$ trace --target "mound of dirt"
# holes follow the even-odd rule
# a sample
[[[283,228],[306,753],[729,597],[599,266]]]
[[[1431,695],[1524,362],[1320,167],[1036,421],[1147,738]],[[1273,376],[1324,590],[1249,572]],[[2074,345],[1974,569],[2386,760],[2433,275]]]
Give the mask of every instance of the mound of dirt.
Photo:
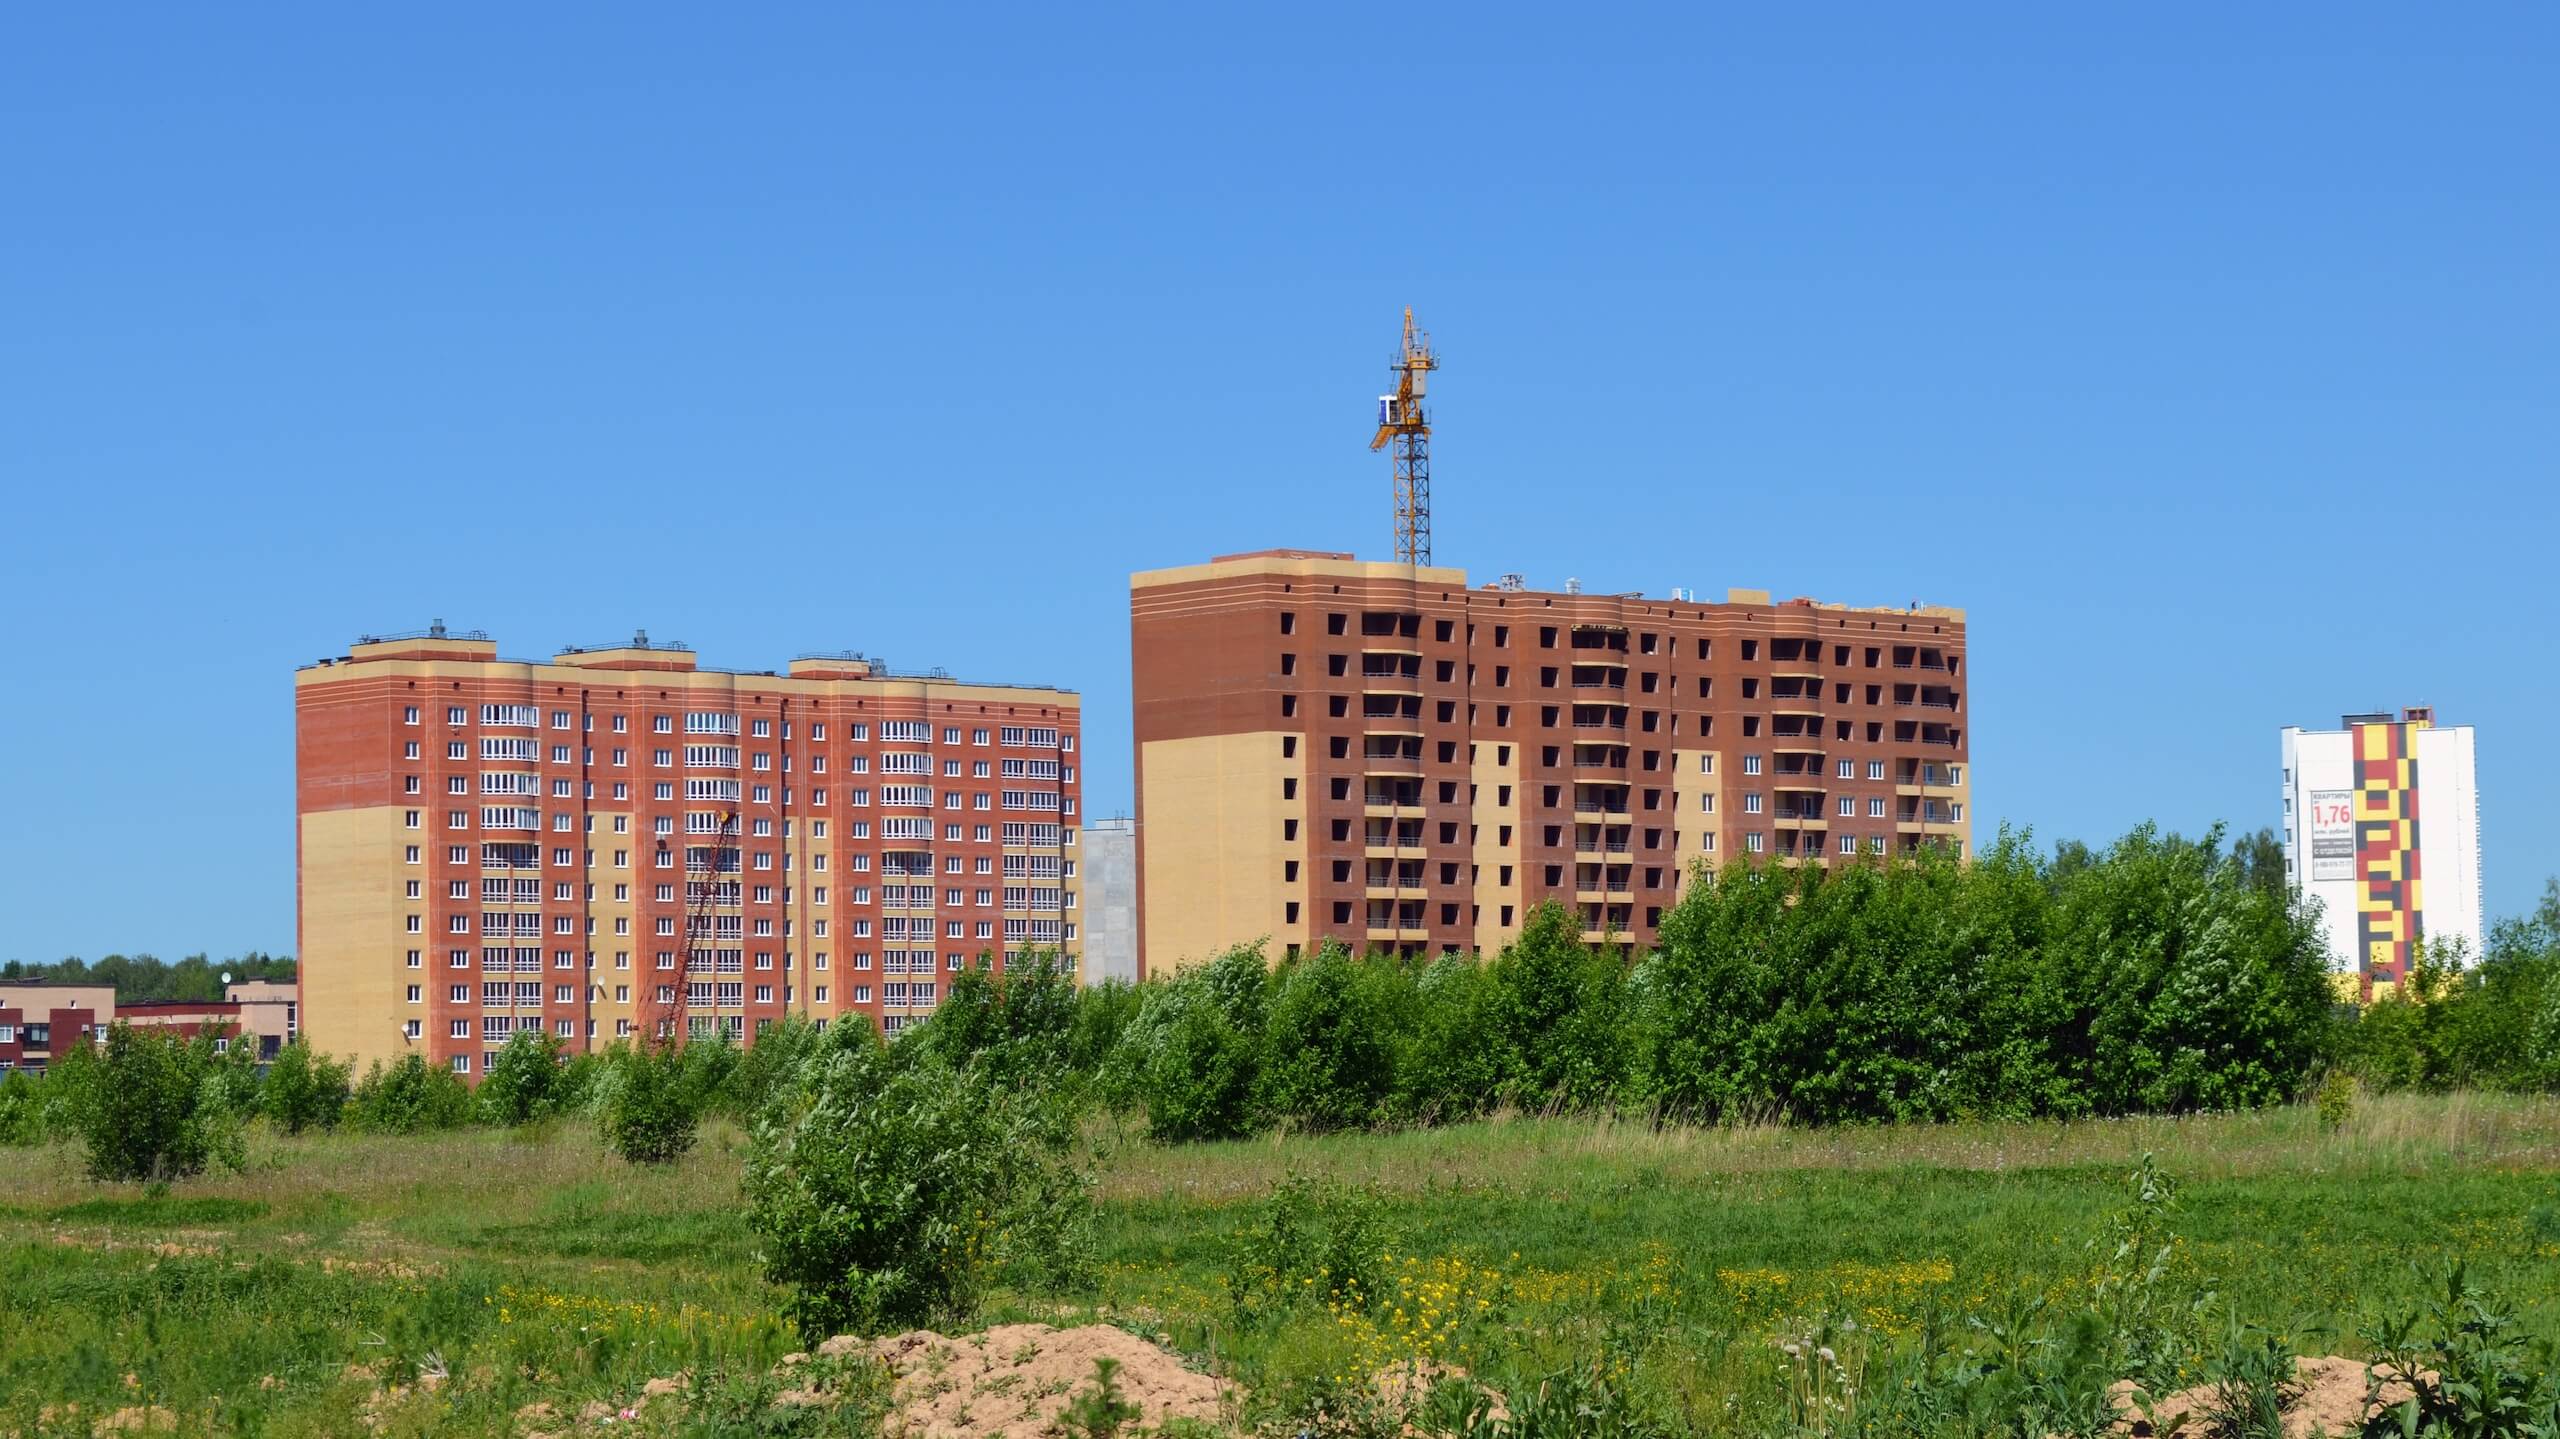
[[[2380,1410],[2368,1402],[2368,1365],[2338,1356],[2298,1357],[2295,1362],[2299,1390],[2282,1411],[2285,1439],[2307,1439],[2360,1433],[2366,1420]],[[2214,1394],[2209,1387],[2198,1387],[2161,1397],[2144,1410],[2131,1403],[2128,1384],[2118,1395],[2128,1415],[2121,1431],[2133,1439],[2206,1439],[2212,1431],[2207,1417]],[[2411,1398],[2412,1389],[2386,1372],[2379,1403],[2384,1409]]]
[[[1233,1385],[1186,1368],[1171,1353],[1120,1329],[1099,1325],[1062,1330],[1043,1324],[1017,1324],[958,1339],[920,1330],[870,1341],[842,1335],[819,1346],[824,1356],[871,1352],[894,1374],[893,1411],[886,1428],[901,1439],[1042,1439],[1077,1393],[1091,1389],[1097,1358],[1117,1360],[1116,1383],[1122,1397],[1140,1411],[1132,1428],[1148,1430],[1180,1417],[1217,1425],[1232,1412]]]

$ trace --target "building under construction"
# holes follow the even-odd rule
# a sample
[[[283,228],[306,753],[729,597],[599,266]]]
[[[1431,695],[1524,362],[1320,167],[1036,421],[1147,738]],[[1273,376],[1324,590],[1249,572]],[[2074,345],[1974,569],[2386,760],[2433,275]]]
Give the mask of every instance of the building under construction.
[[[1392,449],[1396,560],[1364,562],[1347,553],[1273,549],[1133,575],[1131,602],[1142,970],[1157,973],[1261,936],[1281,954],[1325,941],[1419,953],[1498,949],[1546,899],[1572,906],[1591,942],[1646,946],[1692,868],[1736,857],[1807,864],[1970,845],[1964,613],[1947,607],[1858,608],[1731,589],[1724,600],[1532,589],[1516,574],[1472,587],[1464,570],[1432,564],[1426,377],[1440,361],[1409,315],[1371,449]]]

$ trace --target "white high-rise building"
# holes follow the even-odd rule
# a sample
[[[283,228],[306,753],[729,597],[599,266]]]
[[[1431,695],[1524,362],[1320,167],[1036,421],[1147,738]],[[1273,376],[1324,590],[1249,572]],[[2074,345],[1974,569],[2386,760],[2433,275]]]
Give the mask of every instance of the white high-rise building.
[[[2338,730],[2282,729],[2283,843],[2287,876],[2294,890],[2320,900],[2332,963],[2364,989],[2393,987],[2404,977],[2418,943],[2441,957],[2455,940],[2475,959],[2483,941],[2474,732],[2470,726],[2436,726],[2430,709],[2412,707],[2396,717],[2388,713],[2345,715]]]

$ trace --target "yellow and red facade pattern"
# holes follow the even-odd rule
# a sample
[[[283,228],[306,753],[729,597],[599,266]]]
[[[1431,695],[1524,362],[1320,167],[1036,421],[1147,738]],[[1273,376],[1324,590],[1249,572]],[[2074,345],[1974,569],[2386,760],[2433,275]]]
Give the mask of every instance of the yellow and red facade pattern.
[[[2420,800],[2419,777],[2412,736],[2424,722],[2357,724],[2353,729],[2355,787],[2357,927],[2363,983],[2397,985],[2406,976],[2417,945],[2423,938],[2422,858],[2419,839]]]

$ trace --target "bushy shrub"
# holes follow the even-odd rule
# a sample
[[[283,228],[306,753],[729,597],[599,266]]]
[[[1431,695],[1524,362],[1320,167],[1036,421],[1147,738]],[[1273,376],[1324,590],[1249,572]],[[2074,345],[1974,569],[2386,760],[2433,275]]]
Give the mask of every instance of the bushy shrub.
[[[702,1079],[711,1066],[689,1061],[685,1049],[717,1047],[647,1044],[619,1051],[614,1057],[612,1081],[599,1087],[604,1091],[598,1122],[606,1145],[627,1161],[636,1164],[660,1164],[674,1161],[692,1148],[708,1093]]]
[[[1259,1029],[1247,1030],[1233,1021],[1206,975],[1194,971],[1150,987],[1114,1058],[1113,1091],[1145,1110],[1150,1136],[1162,1141],[1228,1138],[1248,1133],[1255,1121],[1252,1105],[1260,1043]]]
[[[1735,864],[1694,883],[1666,919],[1646,992],[1644,1094],[1678,1112],[1773,1113],[1815,1122],[2189,1110],[2257,1105],[2290,1098],[2321,1054],[2331,1008],[2326,959],[2312,915],[2220,852],[2216,836],[2190,843],[2143,828],[2100,855],[2067,851],[2048,866],[2007,834],[1970,864],[1931,854],[1893,864],[1787,868]]]
[[[722,1106],[729,1096],[729,1082],[739,1065],[743,1051],[737,1038],[721,1028],[691,1037],[672,1051],[683,1098],[697,1118]]]
[[[940,1004],[927,1022],[906,1034],[901,1042],[917,1051],[913,1058],[957,1069],[976,1062],[999,1081],[1059,1083],[1067,1077],[1072,1034],[1081,1005],[1073,976],[1054,951],[1033,950],[997,973],[986,954],[973,966],[952,976]]]
[[[561,1056],[562,1044],[557,1038],[540,1029],[518,1029],[489,1063],[474,1096],[483,1123],[504,1127],[523,1126],[549,1116],[559,1108],[563,1095]]]
[[[790,1014],[755,1037],[754,1041],[739,1054],[724,1081],[715,1107],[742,1120],[751,1120],[774,1095],[788,1085],[817,1044],[820,1034],[808,1020]]]
[[[1518,938],[1491,964],[1493,1041],[1502,1070],[1500,1089],[1503,1098],[1527,1108],[1585,1108],[1608,1102],[1625,1076],[1631,1028],[1625,1006],[1626,966],[1613,953],[1597,951],[1581,942],[1581,919],[1563,905],[1550,901],[1532,909]]]
[[[1088,986],[1079,993],[1067,1040],[1067,1064],[1070,1072],[1082,1075],[1099,1075],[1138,1011],[1142,1000],[1139,987],[1123,979],[1108,979]]]
[[[306,1041],[298,1037],[282,1047],[270,1065],[260,1096],[260,1108],[272,1125],[286,1134],[297,1135],[314,1128],[333,1129],[344,1115],[350,1092],[351,1063],[315,1053]]]
[[[1229,1241],[1223,1284],[1239,1321],[1248,1323],[1277,1317],[1311,1306],[1366,1312],[1384,1293],[1382,1274],[1389,1243],[1383,1201],[1375,1191],[1291,1171],[1269,1191]]]
[[[2335,1060],[2376,1091],[2407,1089],[2435,1091],[2464,1087],[2533,1091],[2560,1088],[2560,880],[2549,884],[2534,913],[2495,924],[2476,964],[2460,945],[2417,944],[2407,977],[2398,985],[2352,1012],[2336,1035]]]
[[[1398,1117],[1425,1123],[1454,1122],[1481,1114],[1494,1102],[1507,1069],[1501,1049],[1490,1040],[1495,1031],[1496,988],[1485,966],[1473,957],[1447,956],[1431,962],[1414,976],[1410,1023],[1402,1039],[1403,1051],[1397,1063]]]
[[[1356,965],[1340,947],[1328,943],[1311,956],[1283,966],[1272,982],[1258,1063],[1259,1105],[1262,1113],[1317,1131],[1369,1125],[1387,1114],[1394,1096],[1398,1021],[1394,965]]]
[[[360,1131],[379,1134],[416,1134],[455,1129],[472,1122],[473,1098],[468,1085],[450,1070],[428,1064],[422,1056],[409,1052],[387,1066],[376,1060],[355,1088],[346,1111],[349,1122]]]
[[[0,1147],[32,1147],[46,1142],[47,1134],[40,1079],[21,1071],[13,1071],[0,1078]]]
[[[212,1162],[238,1169],[243,1155],[238,1119],[226,1095],[227,1066],[208,1038],[186,1039],[170,1033],[116,1023],[94,1050],[82,1045],[85,1057],[51,1080],[69,1085],[71,1126],[85,1147],[87,1173],[97,1180],[162,1183],[200,1173]]]
[[[778,1097],[755,1128],[744,1175],[750,1223],[760,1237],[767,1277],[792,1291],[786,1309],[806,1337],[967,1315],[985,1284],[1000,1273],[1032,1289],[1075,1282],[1090,1265],[1090,1202],[1087,1175],[1065,1159],[1075,1137],[1072,1109],[1032,1091],[1003,1085],[975,1062],[955,1071],[933,1057],[894,1046],[845,1044],[825,1046],[805,1064],[796,1086]]]

